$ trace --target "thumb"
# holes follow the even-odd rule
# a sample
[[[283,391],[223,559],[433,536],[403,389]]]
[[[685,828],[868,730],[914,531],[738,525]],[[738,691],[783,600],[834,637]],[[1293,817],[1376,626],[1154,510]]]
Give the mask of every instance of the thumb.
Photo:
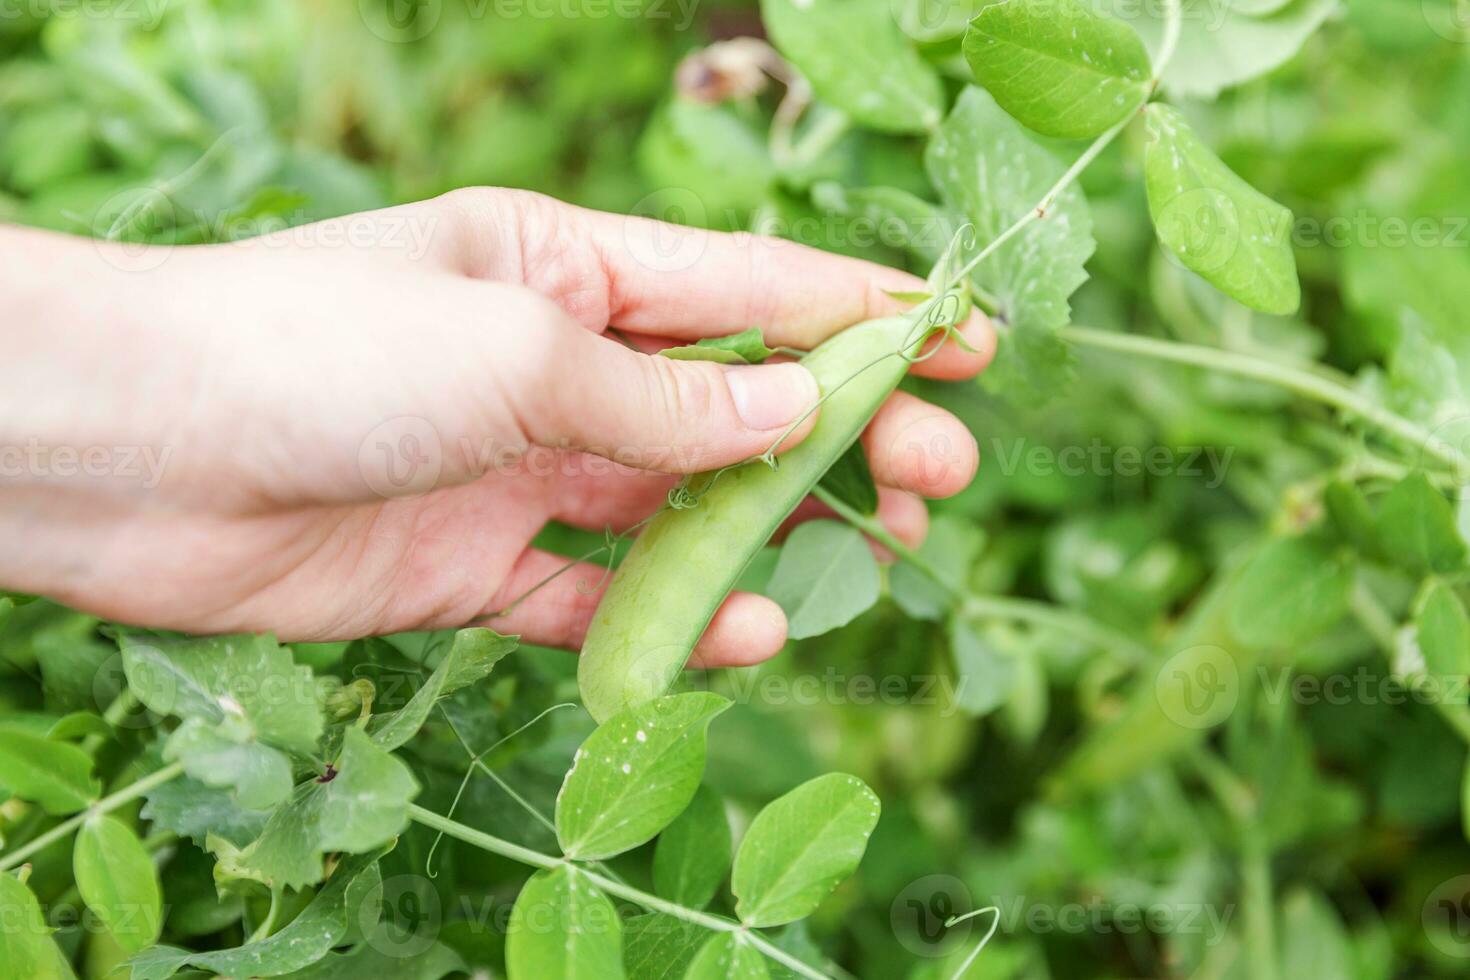
[[[821,394],[815,379],[800,363],[734,366],[702,361],[682,361],[638,352],[570,322],[543,334],[555,348],[548,355],[553,383],[536,385],[521,394],[519,416],[528,437],[537,444],[582,450],[634,467],[673,473],[693,473],[733,464],[763,453],[780,441],[780,452],[794,445],[809,432]],[[782,436],[799,418],[802,422],[785,440]]]

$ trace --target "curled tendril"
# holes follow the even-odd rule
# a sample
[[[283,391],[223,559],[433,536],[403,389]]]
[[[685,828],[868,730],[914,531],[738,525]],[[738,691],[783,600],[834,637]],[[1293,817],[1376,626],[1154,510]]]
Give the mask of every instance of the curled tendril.
[[[675,510],[683,510],[692,509],[698,505],[703,494],[694,492],[687,484],[681,483],[668,492],[667,499],[669,507]]]

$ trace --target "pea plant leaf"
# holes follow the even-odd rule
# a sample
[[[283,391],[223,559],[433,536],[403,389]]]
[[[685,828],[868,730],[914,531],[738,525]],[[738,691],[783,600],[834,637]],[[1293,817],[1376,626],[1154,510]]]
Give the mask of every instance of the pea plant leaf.
[[[558,839],[566,856],[586,861],[618,855],[653,838],[687,807],[699,787],[705,764],[707,728],[711,720],[731,706],[729,699],[705,691],[665,696],[629,707],[607,719],[581,744],[556,799],[555,818]]]
[[[1279,537],[1269,539],[1242,568],[1231,595],[1230,623],[1234,636],[1249,647],[1277,649],[1292,648],[1326,631],[1340,619],[1346,610],[1355,572],[1353,563],[1319,539],[1304,537]]]
[[[1309,36],[1340,6],[1336,0],[1182,0],[1182,28],[1175,54],[1163,74],[1163,88],[1172,96],[1213,99],[1222,91],[1270,72],[1295,55]],[[1163,4],[1123,4],[1110,8],[1118,17],[1131,23],[1152,53],[1160,50],[1163,34]]]
[[[293,786],[291,764],[287,756],[275,749],[253,740],[251,731],[237,718],[227,718],[216,726],[195,715],[187,719],[168,738],[163,755],[166,761],[182,761],[187,774],[207,786],[229,789],[242,808],[260,810],[274,806],[289,795]]]
[[[1124,22],[1099,16],[1075,0],[997,0],[986,5],[971,22],[963,43],[964,55],[977,79],[1005,110],[1030,129],[1049,136],[1076,139],[1095,137],[1123,119],[1147,99],[1150,80],[1150,59],[1137,33]]]
[[[986,373],[986,384],[1006,396],[1033,402],[1062,387],[1071,375],[1068,351],[1054,334],[1070,320],[1068,297],[1088,278],[1083,266],[1095,247],[1085,201],[1075,185],[1064,190],[1043,220],[1032,222],[989,255],[970,274],[972,285],[995,302],[993,317],[1002,339],[995,363]],[[992,243],[1047,193],[1065,171],[1062,162],[1040,146],[983,90],[969,86],[931,138],[925,152],[925,167],[947,210],[974,224],[975,235],[965,252],[967,260]],[[948,234],[937,244],[936,257],[948,242]]]
[[[766,346],[760,328],[752,327],[738,333],[720,337],[701,339],[694,344],[669,348],[659,351],[663,356],[678,360],[705,360],[734,365],[749,364],[759,364],[777,352]]]
[[[1150,214],[1161,243],[1188,268],[1237,301],[1263,312],[1282,315],[1294,312],[1300,304],[1300,290],[1291,243],[1292,212],[1263,195],[1230,171],[1196,135],[1176,109],[1155,102],[1145,112],[1149,137],[1145,149],[1145,181]]]
[[[948,634],[957,677],[956,698],[961,709],[971,716],[983,716],[1005,703],[1018,680],[1018,671],[1014,659],[986,640],[976,627],[957,615],[950,619]]]
[[[304,755],[313,752],[324,727],[311,670],[295,664],[289,651],[268,635],[240,635],[198,638],[152,634],[130,629],[115,628],[129,686],[139,701],[159,714],[200,718],[217,724],[230,715],[244,720],[261,742]]]
[[[786,610],[789,624],[788,635],[794,639],[818,635],[846,624],[873,605],[880,595],[881,577],[877,563],[865,538],[855,527],[838,521],[819,520],[802,523],[790,535],[781,550],[777,565],[767,588],[767,594]]]
[[[741,921],[754,928],[779,925],[808,916],[857,867],[880,813],[879,799],[859,778],[843,773],[832,773],[810,780],[765,806],[751,823],[737,853],[732,871],[732,890],[737,899],[736,911]]]
[[[937,126],[943,114],[943,92],[938,72],[921,58],[900,29],[886,0],[761,0],[762,21],[778,50],[805,75],[818,96],[865,126],[885,132],[921,132]]]
[[[567,980],[620,980],[624,975],[622,949],[622,922],[613,904],[574,867],[564,865],[552,870],[540,870],[524,884],[513,908],[506,935],[506,966],[509,980],[539,980],[546,977]]]
[[[628,976],[642,980],[683,980],[690,964],[710,934],[705,928],[664,913],[653,912],[632,917],[624,923],[624,962]]]
[[[73,980],[75,975],[53,937],[40,903],[28,885],[9,872],[0,872],[0,910],[5,926],[0,929],[0,966],[9,977],[43,980]]]
[[[227,788],[210,786],[184,774],[148,790],[140,815],[154,824],[156,828],[170,830],[182,837],[188,837],[202,847],[213,836],[238,848],[244,846],[260,835],[270,814],[268,810],[252,810],[242,806],[236,793]],[[148,761],[154,771],[163,764],[155,753]]]
[[[660,834],[653,861],[654,890],[660,896],[690,908],[700,909],[708,905],[730,869],[732,850],[731,832],[722,801],[717,793],[706,786],[701,786],[685,810]]]
[[[420,730],[438,699],[470,685],[489,675],[496,663],[519,646],[516,638],[503,636],[488,628],[461,629],[456,633],[448,652],[427,680],[401,710],[372,717],[368,727],[369,736],[380,748],[391,751],[403,745]]]
[[[821,479],[820,486],[836,496],[859,513],[871,515],[876,512],[878,504],[878,493],[861,441],[853,443],[838,459]]]
[[[685,980],[767,980],[770,976],[766,957],[740,934],[727,932],[718,932],[709,937],[691,962],[685,975]]]
[[[87,819],[78,832],[73,852],[73,868],[78,891],[87,906],[124,950],[132,954],[152,945],[159,938],[163,916],[161,887],[157,870],[149,853],[132,829],[116,817],[104,815]]]
[[[364,852],[383,846],[399,834],[407,824],[407,808],[419,785],[404,762],[375,744],[360,728],[347,728],[340,755],[329,774],[298,784],[288,801],[274,809],[259,836],[241,850],[217,838],[209,843],[226,875],[254,880],[273,887],[299,888],[321,880],[323,854],[329,851]]]
[[[952,590],[964,587],[971,568],[984,545],[985,535],[974,523],[953,516],[941,514],[934,518],[928,536],[918,550],[918,556],[943,580],[936,582],[929,573],[906,561],[900,561],[891,567],[889,575],[889,589],[892,597],[905,614],[916,619],[940,620],[953,603]]]
[[[1470,674],[1470,617],[1452,587],[1443,582],[1432,581],[1420,601],[1415,621],[1418,645],[1427,670],[1433,674],[1449,677],[1462,677]]]
[[[1378,515],[1379,538],[1393,561],[1416,573],[1442,573],[1456,571],[1464,567],[1467,560],[1467,546],[1458,529],[1453,507],[1422,472],[1414,472],[1390,489],[1379,504]]]
[[[74,813],[87,807],[100,793],[100,785],[92,775],[93,761],[90,755],[77,746],[65,742],[53,741],[33,733],[0,725],[0,788],[19,798],[37,803],[48,813],[55,815]]]
[[[352,910],[360,908],[364,899],[382,882],[377,863],[383,853],[382,849],[345,858],[299,915],[280,930],[264,938],[234,948],[198,953],[166,945],[152,946],[128,960],[133,980],[165,980],[186,967],[197,967],[226,976],[245,977],[274,977],[292,973],[320,960],[348,934]]]

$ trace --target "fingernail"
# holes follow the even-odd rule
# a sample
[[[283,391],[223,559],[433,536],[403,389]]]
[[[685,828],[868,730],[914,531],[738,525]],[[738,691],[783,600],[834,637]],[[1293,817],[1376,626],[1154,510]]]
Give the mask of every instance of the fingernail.
[[[820,394],[816,380],[806,368],[794,363],[785,364],[727,368],[725,379],[738,415],[747,427],[758,430],[767,430],[789,425],[817,404]]]

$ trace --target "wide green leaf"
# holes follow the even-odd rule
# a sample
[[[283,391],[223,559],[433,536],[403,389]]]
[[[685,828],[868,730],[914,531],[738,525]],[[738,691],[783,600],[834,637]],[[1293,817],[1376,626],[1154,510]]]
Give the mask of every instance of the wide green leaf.
[[[154,946],[131,958],[132,980],[164,980],[189,965],[232,977],[275,977],[298,971],[321,959],[347,936],[352,912],[382,882],[377,863],[383,851],[375,851],[345,858],[301,913],[274,934],[235,948],[197,953],[169,946]]]
[[[49,813],[61,816],[86,808],[97,796],[101,787],[92,775],[93,759],[76,745],[48,739],[27,731],[0,726],[0,788],[19,798],[37,803]]]
[[[1467,559],[1467,545],[1458,530],[1453,506],[1428,480],[1423,473],[1415,472],[1406,477],[1389,490],[1379,505],[1378,514],[1379,537],[1390,559],[1417,573],[1441,573],[1457,571],[1465,566]]]
[[[620,980],[624,975],[622,952],[622,926],[619,914],[610,901],[575,868],[566,865],[537,872],[524,884],[513,908],[506,935],[505,955],[508,980]]]
[[[848,448],[822,477],[819,485],[861,514],[875,515],[878,505],[878,491],[862,443],[858,441]]]
[[[368,730],[371,738],[379,747],[390,751],[404,744],[415,735],[425,722],[438,699],[470,685],[487,676],[501,659],[516,649],[519,640],[482,628],[458,630],[448,652],[427,680],[401,710],[372,718]]]
[[[1161,242],[1184,265],[1234,299],[1259,311],[1276,314],[1294,313],[1300,303],[1300,290],[1291,243],[1293,216],[1288,209],[1260,193],[1226,167],[1196,135],[1177,110],[1155,102],[1146,109],[1148,140],[1145,149],[1145,180],[1150,214]]]
[[[211,836],[242,848],[261,834],[270,814],[265,810],[251,810],[242,806],[234,792],[224,787],[211,787],[186,775],[168,781],[149,790],[141,815],[160,829],[166,829],[192,840],[203,847]]]
[[[766,805],[752,821],[735,857],[731,888],[737,899],[736,911],[741,921],[754,928],[778,925],[807,917],[859,864],[881,808],[877,796],[857,777],[833,772],[809,781]]]
[[[699,786],[705,763],[707,729],[711,720],[729,707],[729,699],[705,691],[666,696],[628,707],[599,726],[579,747],[556,800],[555,821],[558,839],[566,856],[587,860],[611,857],[651,840],[688,806]]]
[[[846,624],[871,607],[880,596],[881,576],[877,562],[863,534],[851,525],[830,519],[804,522],[792,532],[781,549],[779,560],[767,588],[767,594],[785,609],[789,625],[788,634],[793,640],[818,635]]]
[[[160,934],[163,916],[160,880],[151,856],[132,829],[116,817],[103,815],[87,819],[78,832],[73,853],[73,867],[78,890],[88,908],[107,928],[109,933],[126,952],[134,953],[153,944]]]
[[[1149,56],[1136,32],[1124,22],[1099,16],[1075,0],[997,0],[985,6],[971,22],[964,40],[964,54],[977,79],[1007,112],[1033,130],[1050,136],[1073,139],[1094,137],[1120,121],[1142,104],[1149,92],[1150,68]]]
[[[0,871],[0,921],[4,926],[0,931],[0,975],[19,980],[73,980],[74,975],[53,938],[40,903],[27,885],[10,872]]]
[[[1236,637],[1251,648],[1291,649],[1322,633],[1336,623],[1346,611],[1354,576],[1353,563],[1321,541],[1303,537],[1282,537],[1270,539],[1244,566],[1234,586],[1229,622]]]
[[[685,980],[767,980],[770,976],[766,957],[740,933],[718,932],[709,937],[691,962],[685,975]]]
[[[1092,225],[1083,196],[1074,184],[1057,197],[1044,220],[1034,221],[995,250],[969,274],[975,287],[994,302],[993,319],[1001,335],[996,361],[986,372],[986,384],[1009,398],[1035,402],[1062,390],[1070,377],[1070,358],[1055,332],[1070,321],[1069,296],[1088,278],[1084,266],[1093,251]],[[966,262],[993,242],[1036,205],[1064,173],[1065,165],[1041,146],[982,89],[971,87],[962,92],[949,116],[934,134],[925,151],[925,169],[949,212],[973,224],[975,233],[961,253]],[[936,260],[958,227],[942,221],[939,228],[914,232],[933,241]],[[887,194],[884,202],[893,206],[896,195]]]
[[[1462,677],[1470,675],[1470,616],[1452,586],[1436,581],[1430,584],[1420,602],[1415,622],[1418,643],[1426,668],[1430,673],[1447,677]]]
[[[948,634],[957,678],[955,696],[960,708],[971,716],[983,716],[1006,702],[1017,682],[1019,675],[1014,659],[986,640],[975,625],[956,615],[950,619]]]
[[[762,21],[778,50],[803,73],[818,96],[868,128],[892,132],[921,132],[935,127],[943,113],[943,92],[938,72],[921,58],[899,28],[887,0],[761,0]]]
[[[303,969],[282,975],[282,980],[439,980],[448,974],[469,972],[463,958],[443,942],[435,942],[422,951],[400,951],[369,940],[347,951],[330,953]]]
[[[732,845],[729,823],[720,796],[707,786],[701,786],[685,810],[659,836],[653,863],[654,890],[660,896],[690,908],[703,908],[709,903],[730,869]]]
[[[634,916],[624,923],[624,962],[627,974],[633,980],[682,980],[690,964],[710,934],[704,927],[664,913],[653,912]]]
[[[268,635],[239,635],[197,638],[153,634],[118,628],[116,632],[129,685],[138,700],[159,714],[201,718],[215,724],[230,716],[245,720],[260,741],[302,754],[312,753],[324,728],[311,669],[294,664],[290,652]]]
[[[289,800],[273,811],[259,837],[239,851],[218,840],[210,843],[219,859],[219,871],[225,875],[252,879],[273,887],[299,888],[321,879],[323,855],[329,851],[364,852],[385,845],[402,832],[408,821],[407,807],[418,791],[418,783],[405,763],[376,744],[358,728],[347,728],[341,753],[327,775],[297,785]]]
[[[182,761],[188,775],[208,786],[231,789],[242,808],[259,810],[273,806],[289,796],[293,785],[290,759],[279,751],[254,740],[253,734],[241,719],[229,717],[214,726],[197,716],[186,719],[169,737],[164,749],[164,760]]]

